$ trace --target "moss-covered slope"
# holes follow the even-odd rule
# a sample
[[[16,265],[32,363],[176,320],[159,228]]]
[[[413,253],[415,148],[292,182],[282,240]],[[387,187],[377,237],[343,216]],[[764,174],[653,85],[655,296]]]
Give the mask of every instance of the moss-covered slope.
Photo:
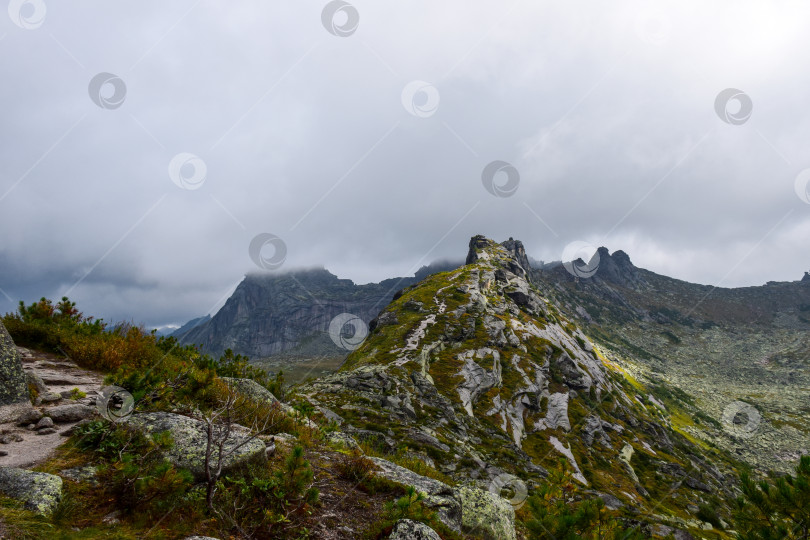
[[[726,511],[710,493],[732,496],[729,462],[716,450],[699,446],[674,429],[679,411],[677,398],[664,403],[625,373],[619,359],[610,360],[529,281],[520,242],[497,243],[480,236],[472,238],[466,265],[454,271],[436,274],[402,291],[372,324],[369,338],[348,357],[340,372],[312,383],[303,389],[310,400],[343,416],[356,436],[418,456],[459,482],[473,481],[487,487],[504,473],[517,475],[531,490],[563,462],[581,491],[607,493],[617,498],[625,514],[641,520],[699,529],[703,526],[693,515],[700,504]]]

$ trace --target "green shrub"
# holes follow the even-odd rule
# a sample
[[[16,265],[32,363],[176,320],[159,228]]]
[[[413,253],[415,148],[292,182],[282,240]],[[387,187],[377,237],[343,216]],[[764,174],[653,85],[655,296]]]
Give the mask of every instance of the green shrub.
[[[805,539],[810,538],[810,456],[806,455],[801,457],[794,476],[790,475],[774,479],[755,482],[748,473],[742,473],[741,478],[742,497],[737,498],[735,512],[735,528],[738,532],[738,539],[745,540]]]
[[[163,452],[173,444],[168,432],[147,436],[125,426],[99,421],[95,421],[78,427],[75,433],[75,443],[77,447],[97,453],[103,459],[98,473],[106,499],[115,501],[117,507],[132,515],[153,519],[176,507],[193,483],[193,477],[188,471],[176,468],[163,458]]]
[[[216,512],[224,521],[243,535],[262,538],[269,536],[280,527],[288,523],[290,516],[306,512],[308,508],[318,503],[318,489],[312,486],[313,474],[310,464],[304,457],[303,447],[297,446],[285,459],[282,469],[274,471],[266,464],[253,464],[244,466],[238,473],[224,477],[219,483],[214,507]],[[228,527],[222,533],[230,532]]]
[[[374,475],[375,466],[373,462],[359,451],[355,449],[350,454],[342,455],[338,460],[336,464],[336,469],[341,477],[352,482],[362,482],[369,477]]]
[[[578,489],[571,478],[565,460],[560,460],[558,470],[551,472],[545,483],[528,500],[529,518],[526,524],[531,539],[572,540],[576,539],[599,540],[612,539],[639,540],[645,537],[638,529],[628,529],[614,516],[609,512],[601,499],[585,497],[578,493]]]
[[[370,525],[364,533],[364,538],[377,540],[379,539],[388,538],[396,522],[402,519],[408,519],[424,523],[436,531],[443,539],[452,540],[460,540],[462,537],[456,533],[439,520],[434,512],[424,506],[425,495],[412,486],[408,486],[403,496],[390,503],[386,504],[383,518],[377,522]]]
[[[696,516],[700,520],[711,524],[718,529],[722,529],[723,527],[719,517],[715,509],[707,505],[700,505]]]

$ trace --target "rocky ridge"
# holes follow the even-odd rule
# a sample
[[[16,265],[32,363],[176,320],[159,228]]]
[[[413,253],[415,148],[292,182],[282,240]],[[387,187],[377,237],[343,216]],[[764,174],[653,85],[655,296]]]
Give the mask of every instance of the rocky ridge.
[[[674,416],[677,428],[693,437],[723,448],[762,472],[772,469],[783,472],[791,471],[799,455],[810,452],[810,410],[805,396],[810,384],[807,367],[810,363],[810,290],[806,279],[792,282],[770,282],[765,285],[732,289],[687,283],[636,267],[623,251],[611,253],[600,247],[598,269],[590,279],[577,279],[560,265],[548,265],[532,272],[532,277],[584,332],[598,341],[605,355],[621,363],[663,400],[683,411]]]
[[[578,484],[641,513],[660,505],[661,476],[677,487],[654,518],[667,526],[701,528],[688,509],[709,492],[727,492],[731,489],[729,464],[717,455],[707,456],[704,450],[673,429],[665,408],[651,400],[641,386],[626,377],[619,363],[611,362],[530,280],[530,269],[521,243],[512,239],[500,245],[481,236],[472,238],[465,267],[434,275],[398,293],[393,302],[371,323],[372,332],[360,348],[350,354],[340,372],[306,385],[301,391],[317,406],[335,411],[346,420],[344,430],[359,440],[384,447],[404,446],[455,480],[487,489],[505,475],[530,486],[539,482],[562,460]]]

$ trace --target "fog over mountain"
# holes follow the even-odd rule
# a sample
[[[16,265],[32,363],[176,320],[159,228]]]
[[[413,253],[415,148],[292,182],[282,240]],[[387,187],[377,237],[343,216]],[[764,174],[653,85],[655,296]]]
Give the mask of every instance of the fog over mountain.
[[[278,236],[287,250],[259,250],[278,270],[325,265],[335,275],[362,283],[409,275],[432,260],[457,257],[474,233],[496,239],[521,238],[533,259],[558,261],[571,241],[626,251],[637,266],[688,281],[728,287],[797,280],[809,269],[810,203],[800,172],[810,166],[810,116],[807,106],[810,7],[803,3],[722,5],[691,2],[598,4],[464,1],[354,2],[359,25],[339,13],[325,26],[324,1],[218,4],[194,1],[115,3],[94,0],[77,4],[31,2],[0,22],[0,98],[4,104],[0,132],[0,226],[6,233],[0,247],[0,313],[15,309],[17,301],[67,294],[85,311],[111,320],[129,319],[157,326],[182,323],[218,309],[248,272],[257,271],[249,246],[260,233]],[[504,164],[487,189],[481,177],[494,160]]]

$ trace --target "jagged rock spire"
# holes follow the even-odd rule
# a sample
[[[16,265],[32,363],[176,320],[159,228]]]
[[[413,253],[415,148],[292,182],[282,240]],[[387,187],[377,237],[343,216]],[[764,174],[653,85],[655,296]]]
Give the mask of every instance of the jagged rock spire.
[[[531,269],[522,241],[514,240],[511,236],[507,241],[497,244],[491,240],[482,235],[476,235],[471,238],[469,245],[469,249],[465,264],[473,264],[479,261],[482,251],[491,246],[501,246],[506,252],[506,256],[512,260],[508,262],[508,269],[520,277],[527,277]]]
[[[523,245],[521,241],[515,240],[511,237],[506,241],[501,243],[512,255],[525,271],[527,274],[531,269],[530,264]]]
[[[483,249],[489,245],[490,241],[483,235],[475,235],[470,239],[468,253],[465,261],[465,265],[474,264],[478,259],[478,251]]]

